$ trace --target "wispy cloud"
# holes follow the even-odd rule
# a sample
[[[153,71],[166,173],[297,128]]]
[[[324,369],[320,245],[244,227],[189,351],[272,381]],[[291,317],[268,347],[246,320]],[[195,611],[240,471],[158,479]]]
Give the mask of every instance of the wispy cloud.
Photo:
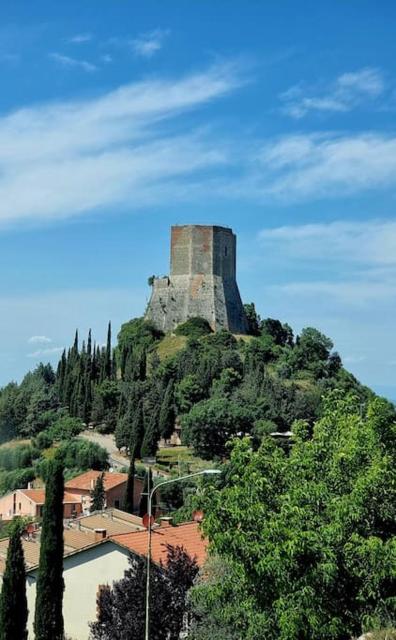
[[[393,134],[365,133],[353,135],[336,135],[329,133],[285,136],[265,144],[258,156],[255,179],[252,178],[250,187],[252,195],[271,196],[289,201],[300,199],[341,196],[381,187],[385,188],[396,184],[396,138]]]
[[[314,111],[325,112],[347,112],[362,104],[369,102],[383,94],[385,87],[385,81],[380,69],[367,67],[357,71],[345,73],[337,77],[335,81],[323,87],[318,92],[318,88],[307,88],[302,85],[296,85],[281,94],[280,98],[283,104],[282,112],[296,119],[302,118],[310,112]]]
[[[338,221],[327,223],[322,223],[284,226],[271,229],[265,229],[260,232],[260,240],[265,243],[269,243],[283,253],[295,257],[318,261],[341,261],[345,263],[354,263],[369,266],[396,267],[396,222],[392,221],[369,220],[352,222]]]
[[[32,336],[28,339],[28,343],[33,344],[47,344],[52,342],[52,339],[44,335],[34,335],[36,336]]]
[[[56,354],[58,354],[62,352],[64,348],[62,347],[51,347],[49,348],[39,349],[31,353],[27,354],[27,357],[32,358],[40,358],[46,356],[52,356]]]
[[[130,41],[131,47],[135,54],[144,58],[151,58],[162,48],[164,41],[171,31],[168,30],[160,29],[157,29],[147,32]]]
[[[87,33],[83,33],[77,34],[73,36],[68,39],[68,42],[75,44],[83,44],[88,42],[92,40],[94,36],[90,33],[86,32]]]
[[[50,220],[73,216],[99,208],[114,206],[123,207],[132,203],[135,208],[148,204],[162,202],[165,192],[171,198],[176,198],[188,188],[188,181],[198,176],[201,170],[220,167],[228,160],[225,150],[203,130],[194,132],[188,126],[183,130],[178,122],[176,131],[172,134],[169,123],[165,131],[158,125],[187,111],[208,103],[235,90],[242,82],[238,68],[232,65],[212,67],[202,73],[192,74],[177,80],[153,80],[126,85],[95,99],[42,105],[23,109],[0,118],[0,226],[21,221]]]
[[[66,55],[61,54],[56,52],[49,53],[50,58],[63,67],[68,68],[79,68],[89,73],[93,72],[97,70],[97,66],[85,60],[76,59]]]

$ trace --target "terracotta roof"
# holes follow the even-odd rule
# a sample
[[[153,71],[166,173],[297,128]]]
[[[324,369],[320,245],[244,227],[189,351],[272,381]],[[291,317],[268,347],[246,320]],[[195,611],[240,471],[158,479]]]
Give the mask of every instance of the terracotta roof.
[[[19,492],[24,494],[27,497],[33,502],[39,505],[43,505],[45,502],[45,489],[18,489]],[[65,492],[64,495],[63,503],[70,503],[74,504],[79,503],[79,500],[72,494]]]
[[[96,483],[97,478],[101,475],[101,471],[90,470],[66,482],[64,487],[71,489],[88,490],[92,490],[92,484]],[[127,482],[127,473],[104,472],[104,485],[105,491],[109,490],[119,485]]]
[[[199,565],[202,566],[206,560],[208,543],[202,536],[198,523],[193,522],[175,526],[159,527],[152,530],[152,558],[155,563],[166,562],[167,554],[166,544],[182,547],[193,558],[195,557]],[[115,542],[142,556],[146,556],[147,552],[147,531],[139,531],[126,534],[112,535],[111,539]]]
[[[75,550],[84,548],[91,545],[97,541],[95,535],[94,531],[81,531],[81,530],[72,528],[68,529],[64,528],[64,541],[65,547]]]
[[[85,529],[94,530],[98,528],[102,529],[106,529],[107,536],[124,533],[130,533],[140,529],[140,527],[125,521],[113,519],[104,513],[95,513],[88,516],[82,517],[75,521],[75,524],[84,530]]]
[[[40,546],[38,541],[34,541],[22,539],[22,543],[24,554],[25,561],[27,568],[37,565],[39,561]],[[0,554],[5,560],[7,553],[9,542],[9,538],[5,538],[7,539],[0,540]]]

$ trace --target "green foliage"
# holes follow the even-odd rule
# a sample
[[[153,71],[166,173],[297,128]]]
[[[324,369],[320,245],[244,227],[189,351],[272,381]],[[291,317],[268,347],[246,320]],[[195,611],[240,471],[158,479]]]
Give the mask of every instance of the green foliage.
[[[134,512],[134,498],[135,476],[135,460],[133,456],[130,459],[130,465],[128,471],[128,476],[126,489],[124,502],[123,509],[127,512],[133,514]]]
[[[16,519],[12,524],[12,530],[10,535],[7,553],[6,568],[3,576],[2,587],[0,598],[0,640],[27,640],[27,623],[28,613],[26,591],[26,581],[24,557],[21,540],[21,523]]]
[[[90,510],[91,512],[98,511],[102,510],[105,506],[106,495],[104,485],[104,475],[103,473],[98,476],[94,488],[91,493],[91,501],[92,499]]]
[[[204,529],[209,537],[213,553],[218,555],[227,571],[225,575],[214,571],[209,581],[198,585],[192,595],[196,613],[197,638],[207,638],[206,629],[217,629],[212,638],[287,640],[345,640],[395,619],[396,561],[396,416],[393,406],[378,398],[370,402],[366,415],[361,416],[360,400],[352,395],[342,400],[342,392],[331,392],[324,402],[322,418],[314,425],[311,438],[302,424],[297,425],[294,443],[288,453],[266,436],[257,452],[252,449],[249,439],[234,441],[230,462],[225,469],[221,488],[209,489],[196,500],[205,513]]]
[[[252,303],[244,304],[245,315],[247,319],[248,323],[248,333],[251,335],[256,336],[260,335],[261,321],[260,317],[256,311],[255,305],[252,301]]]
[[[211,459],[215,457],[224,457],[226,453],[226,442],[238,434],[244,434],[251,431],[252,415],[248,408],[239,405],[224,397],[214,398],[197,403],[188,414],[184,416],[182,423],[183,431],[182,431],[185,442],[193,446],[196,454],[205,459]]]
[[[40,550],[40,556],[36,592],[34,628],[36,640],[64,640],[64,629],[62,607],[64,586],[63,575],[63,500],[64,488],[63,469],[61,461],[56,457],[49,463],[46,480],[46,495],[43,515]]]
[[[0,494],[2,495],[10,492],[16,489],[21,488],[26,488],[29,482],[33,481],[36,475],[34,467],[27,467],[5,472],[7,471],[0,471]]]
[[[193,317],[181,324],[176,327],[175,334],[188,337],[193,339],[197,339],[213,332],[208,322],[204,319],[200,317]]]

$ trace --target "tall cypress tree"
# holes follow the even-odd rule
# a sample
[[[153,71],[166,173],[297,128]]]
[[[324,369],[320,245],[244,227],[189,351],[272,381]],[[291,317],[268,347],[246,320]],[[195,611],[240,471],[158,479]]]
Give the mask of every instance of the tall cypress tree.
[[[62,611],[62,606],[64,586],[63,575],[63,503],[64,485],[63,468],[60,460],[56,457],[49,462],[46,483],[46,493],[42,525],[40,553],[36,595],[34,629],[36,640],[63,640],[64,634],[64,625]]]
[[[104,472],[99,475],[97,479],[93,490],[91,494],[92,501],[90,511],[92,512],[101,510],[104,508],[105,504],[106,497],[104,485]]]
[[[159,408],[156,408],[152,413],[148,422],[147,426],[145,430],[141,448],[141,457],[148,457],[155,456],[158,446],[158,424]]]
[[[0,640],[27,640],[27,629],[26,627],[28,615],[26,592],[26,576],[23,550],[21,540],[21,526],[19,522],[15,522],[10,536],[7,554],[6,568],[3,578],[3,584],[0,599]]]
[[[174,384],[172,378],[168,384],[165,393],[161,406],[159,417],[158,426],[158,430],[160,434],[163,438],[168,438],[172,433],[174,429],[175,421],[174,394]]]
[[[147,472],[146,470],[143,489],[140,500],[139,509],[139,514],[141,518],[148,513],[148,497],[153,487],[153,480],[152,471],[150,467]],[[155,515],[155,511],[156,505],[152,503],[152,515]]]
[[[141,458],[141,450],[144,434],[144,420],[143,401],[141,400],[138,405],[137,409],[134,414],[132,424],[130,443],[129,447],[130,449],[131,457],[137,458]]]
[[[135,457],[131,456],[129,469],[128,472],[128,477],[125,496],[124,503],[123,507],[126,512],[133,514],[134,510],[134,492],[135,470]]]
[[[108,326],[107,337],[107,341],[105,355],[104,370],[106,379],[107,378],[111,378],[112,376],[112,359],[111,336],[111,323],[109,322]]]

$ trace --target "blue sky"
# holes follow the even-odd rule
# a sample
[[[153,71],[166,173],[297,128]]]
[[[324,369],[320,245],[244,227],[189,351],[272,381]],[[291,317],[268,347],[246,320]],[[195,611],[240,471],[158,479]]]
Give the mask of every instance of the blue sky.
[[[236,0],[138,3],[100,0],[36,1],[12,1],[0,5],[0,384],[20,377],[42,359],[55,363],[63,346],[69,345],[76,327],[84,334],[91,326],[98,341],[103,342],[108,319],[117,332],[122,322],[143,313],[149,293],[147,276],[168,272],[169,226],[175,223],[209,223],[230,225],[238,235],[238,279],[243,300],[254,300],[261,315],[281,318],[299,332],[303,326],[316,326],[332,338],[347,367],[363,382],[396,399],[396,342],[394,338],[396,307],[396,136],[395,3],[388,1],[261,2]]]

